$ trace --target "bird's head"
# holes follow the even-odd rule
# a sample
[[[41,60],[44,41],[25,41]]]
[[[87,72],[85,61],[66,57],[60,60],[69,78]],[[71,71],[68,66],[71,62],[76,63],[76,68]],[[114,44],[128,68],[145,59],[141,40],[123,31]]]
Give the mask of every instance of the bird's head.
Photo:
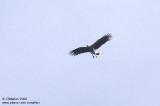
[[[90,47],[90,45],[85,45],[88,47]]]

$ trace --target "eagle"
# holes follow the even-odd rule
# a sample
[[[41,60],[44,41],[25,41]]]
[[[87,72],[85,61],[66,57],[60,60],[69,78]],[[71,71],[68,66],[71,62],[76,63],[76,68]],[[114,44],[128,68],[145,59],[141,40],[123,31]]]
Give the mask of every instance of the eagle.
[[[102,37],[96,41],[96,42],[91,45],[86,45],[86,47],[80,47],[70,51],[69,54],[73,56],[75,56],[82,53],[90,52],[91,53],[93,58],[96,57],[97,59],[97,55],[101,54],[99,53],[95,50],[99,48],[108,41],[111,40],[112,37],[110,33],[109,33],[107,34],[106,34]]]

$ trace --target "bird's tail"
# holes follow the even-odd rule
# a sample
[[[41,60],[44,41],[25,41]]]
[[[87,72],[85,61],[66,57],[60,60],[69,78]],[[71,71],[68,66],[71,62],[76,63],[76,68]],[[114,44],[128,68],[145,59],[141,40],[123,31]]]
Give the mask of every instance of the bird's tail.
[[[96,53],[96,55],[99,55],[101,53]]]

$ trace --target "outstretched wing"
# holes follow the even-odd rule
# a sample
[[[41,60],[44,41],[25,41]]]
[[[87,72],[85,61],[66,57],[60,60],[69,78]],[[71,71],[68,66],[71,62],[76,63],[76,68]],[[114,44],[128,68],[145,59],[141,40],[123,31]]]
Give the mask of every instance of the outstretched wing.
[[[76,49],[75,49],[71,51],[70,50],[70,55],[73,55],[74,56],[82,53],[89,52],[89,48],[87,47],[80,47]]]
[[[110,40],[112,36],[110,35],[112,34],[105,34],[102,38],[98,39],[93,45],[92,43],[92,47],[95,49],[98,49],[100,47],[105,43]]]

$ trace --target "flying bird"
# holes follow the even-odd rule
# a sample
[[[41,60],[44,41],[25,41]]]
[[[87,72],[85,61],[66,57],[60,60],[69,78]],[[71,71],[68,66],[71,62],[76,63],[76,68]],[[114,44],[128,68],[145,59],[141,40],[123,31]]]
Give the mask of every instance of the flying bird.
[[[97,59],[97,55],[101,54],[97,52],[96,49],[98,49],[100,47],[112,38],[111,34],[107,33],[109,34],[106,34],[101,38],[96,41],[96,42],[91,45],[86,45],[86,47],[80,47],[73,50],[71,50],[69,54],[73,56],[75,56],[82,53],[90,52],[91,53],[93,58],[96,57]]]

